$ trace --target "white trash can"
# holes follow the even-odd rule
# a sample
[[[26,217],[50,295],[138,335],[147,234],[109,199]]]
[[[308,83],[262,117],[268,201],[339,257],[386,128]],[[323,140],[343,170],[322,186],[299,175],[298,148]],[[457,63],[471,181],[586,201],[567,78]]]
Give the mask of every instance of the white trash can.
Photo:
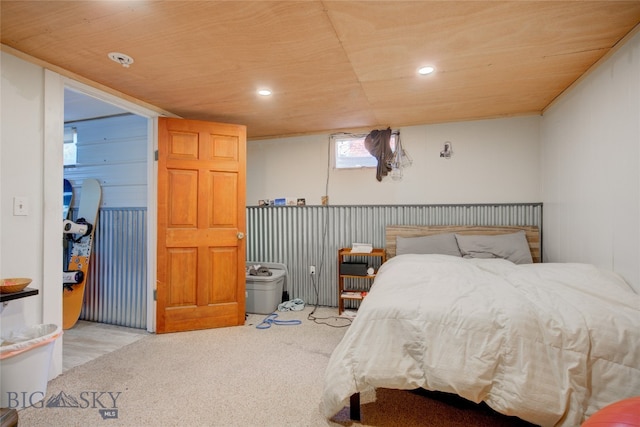
[[[1,398],[0,407],[20,409],[30,406],[44,399],[46,393],[53,348],[58,337],[62,335],[62,328],[53,324],[41,324],[21,329],[1,337],[0,350],[0,382]]]

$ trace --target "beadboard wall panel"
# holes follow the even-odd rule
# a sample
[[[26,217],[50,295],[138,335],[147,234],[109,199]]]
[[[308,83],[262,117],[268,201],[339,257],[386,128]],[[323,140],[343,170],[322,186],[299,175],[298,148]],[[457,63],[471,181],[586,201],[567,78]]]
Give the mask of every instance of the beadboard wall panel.
[[[77,133],[77,164],[73,166],[65,166],[64,177],[72,182],[74,189],[74,200],[73,207],[77,207],[81,194],[83,180],[87,178],[97,178],[102,188],[102,207],[116,208],[147,207],[147,170],[148,156],[147,119],[133,114],[128,114],[98,119],[65,123],[65,129],[75,128]]]

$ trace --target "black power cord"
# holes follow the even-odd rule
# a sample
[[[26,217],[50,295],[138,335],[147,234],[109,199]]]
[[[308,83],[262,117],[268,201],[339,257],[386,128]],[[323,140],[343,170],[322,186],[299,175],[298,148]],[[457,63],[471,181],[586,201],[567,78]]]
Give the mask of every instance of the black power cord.
[[[319,324],[325,325],[338,328],[346,327],[351,325],[352,320],[353,319],[339,316],[319,317],[313,316],[319,306],[319,290],[315,279],[316,275],[311,275],[312,281],[316,298],[316,303],[314,308],[308,316],[307,319]],[[326,240],[328,229],[329,214],[325,211],[325,219],[323,227],[323,231],[321,252],[321,261],[317,272],[318,277],[321,277],[324,265],[324,256],[326,244]],[[331,147],[331,135],[328,140],[327,157],[327,170],[325,186],[325,196],[328,196],[328,192],[330,171]],[[337,321],[346,321],[346,324],[338,324],[338,325],[329,323],[330,320]]]
[[[319,296],[318,288],[316,284],[313,275],[312,280],[316,297],[316,303],[313,310],[308,314],[307,319],[315,323],[332,327],[337,328],[341,328],[350,326],[353,320],[350,318],[338,316],[320,317],[314,316],[315,312],[319,306],[318,302]],[[341,324],[333,324],[328,322],[333,321],[344,321],[347,323]]]

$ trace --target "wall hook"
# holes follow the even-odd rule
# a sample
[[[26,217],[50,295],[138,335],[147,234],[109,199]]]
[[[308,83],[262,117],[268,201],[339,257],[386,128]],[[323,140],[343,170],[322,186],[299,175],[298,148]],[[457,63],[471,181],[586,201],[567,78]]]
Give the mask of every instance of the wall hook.
[[[450,159],[453,153],[452,147],[452,143],[448,141],[447,140],[444,144],[444,148],[440,153],[440,157],[447,158],[445,159]]]

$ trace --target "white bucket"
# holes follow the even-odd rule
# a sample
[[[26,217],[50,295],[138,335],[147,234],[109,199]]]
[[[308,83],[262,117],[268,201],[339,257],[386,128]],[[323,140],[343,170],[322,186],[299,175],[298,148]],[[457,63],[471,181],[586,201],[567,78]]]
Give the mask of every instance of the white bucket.
[[[62,335],[62,328],[52,324],[42,324],[33,326],[12,332],[7,337],[3,336],[0,346],[0,388],[1,394],[0,407],[20,409],[31,406],[45,398],[52,352],[56,339]]]

